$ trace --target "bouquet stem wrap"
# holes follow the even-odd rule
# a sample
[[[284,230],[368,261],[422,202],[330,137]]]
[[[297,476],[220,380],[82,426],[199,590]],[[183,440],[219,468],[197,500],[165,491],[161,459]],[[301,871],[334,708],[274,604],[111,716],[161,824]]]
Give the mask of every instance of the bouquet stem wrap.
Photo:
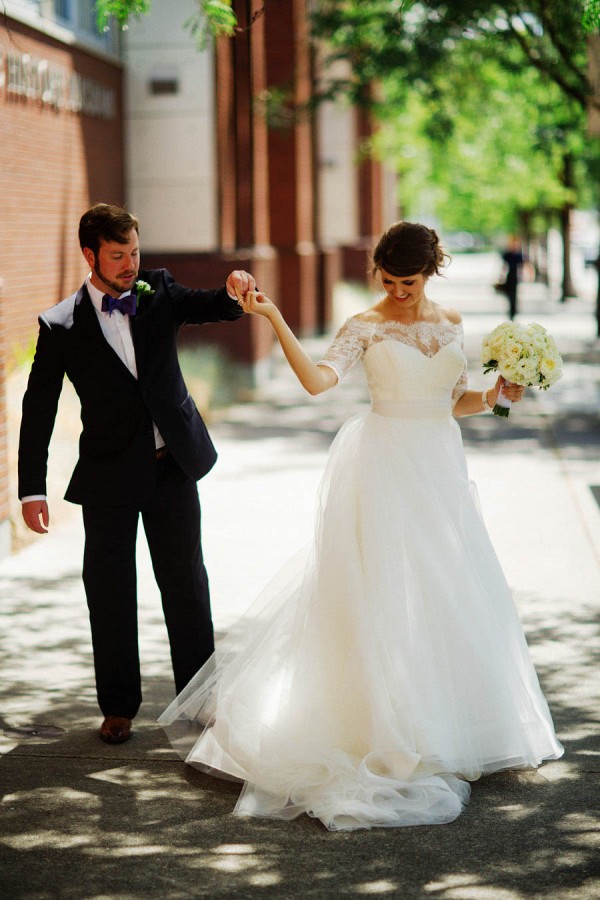
[[[496,403],[493,408],[493,413],[498,416],[503,417],[508,417],[512,403],[510,399],[504,395],[502,389],[500,389]]]

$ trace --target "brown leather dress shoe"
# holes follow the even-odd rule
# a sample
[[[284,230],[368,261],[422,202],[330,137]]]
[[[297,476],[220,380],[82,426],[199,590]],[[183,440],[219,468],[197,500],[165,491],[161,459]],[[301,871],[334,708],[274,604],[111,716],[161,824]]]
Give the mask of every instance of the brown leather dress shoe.
[[[107,716],[102,723],[99,734],[101,739],[108,743],[116,744],[123,743],[131,738],[131,720],[127,718],[115,716]]]

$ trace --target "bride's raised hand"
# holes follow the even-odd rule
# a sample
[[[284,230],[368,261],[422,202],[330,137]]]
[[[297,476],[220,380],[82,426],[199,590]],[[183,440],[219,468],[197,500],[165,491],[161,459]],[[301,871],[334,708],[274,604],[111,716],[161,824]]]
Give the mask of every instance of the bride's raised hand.
[[[248,291],[242,299],[240,304],[245,313],[260,315],[265,317],[270,318],[277,309],[276,305],[263,293],[256,291]]]
[[[519,402],[523,396],[525,388],[522,386],[510,382],[502,376],[499,376],[494,387],[491,401],[491,405],[497,404],[498,396],[501,390],[503,395],[513,403]]]
[[[328,389],[336,384],[338,379],[334,371],[326,366],[320,366],[314,363],[304,349],[286,322],[278,307],[263,293],[255,290],[250,290],[244,294],[238,293],[238,302],[242,310],[246,313],[254,315],[259,315],[267,319],[274,330],[287,360],[302,385],[310,394],[316,394]]]

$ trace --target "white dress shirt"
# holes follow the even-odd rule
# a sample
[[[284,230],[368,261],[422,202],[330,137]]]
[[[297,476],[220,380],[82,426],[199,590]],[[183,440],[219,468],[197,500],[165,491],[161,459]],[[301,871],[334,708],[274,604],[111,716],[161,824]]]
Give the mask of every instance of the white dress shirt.
[[[91,272],[87,279],[87,289],[95,309],[104,337],[137,381],[137,368],[133,343],[131,332],[130,317],[115,309],[111,314],[102,311],[102,301],[104,294],[91,283]],[[162,447],[166,444],[155,424],[153,423],[156,450]],[[125,296],[131,292],[127,291],[119,296]]]
[[[111,314],[102,311],[102,305],[103,293],[91,283],[91,272],[87,279],[86,286],[99,321],[102,332],[106,340],[137,381],[137,368],[130,324],[130,317],[115,309]],[[156,426],[153,422],[155,445],[156,449],[163,447],[165,443]],[[22,498],[22,503],[36,500],[46,500],[46,495],[33,495]],[[125,292],[121,297],[130,292]]]
[[[102,311],[102,302],[104,294],[91,283],[90,276],[87,277],[87,288],[98,318],[104,337],[135,378],[137,379],[137,369],[130,325],[129,316],[122,313],[116,309],[111,314]],[[125,292],[119,296],[124,296],[130,292]]]

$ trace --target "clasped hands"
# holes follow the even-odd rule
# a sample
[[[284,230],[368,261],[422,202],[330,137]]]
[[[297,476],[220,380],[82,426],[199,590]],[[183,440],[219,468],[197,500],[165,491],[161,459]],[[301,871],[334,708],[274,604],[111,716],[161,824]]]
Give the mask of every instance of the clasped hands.
[[[231,273],[226,283],[227,290],[231,297],[235,294],[238,303],[244,313],[261,315],[269,318],[278,307],[263,293],[256,290],[255,280],[252,275],[242,270],[237,270]]]
[[[243,270],[235,270],[231,272],[226,281],[226,290],[230,297],[236,298],[240,307],[249,291],[256,292],[256,285],[254,277],[249,273]]]
[[[244,296],[238,295],[238,302],[244,313],[250,314],[254,314],[269,318],[273,312],[277,309],[276,305],[263,293],[252,289],[247,291]]]
[[[236,297],[238,304],[245,314],[257,314],[269,318],[277,308],[273,302],[263,293],[256,290],[255,278],[250,274],[242,270],[235,270],[229,276],[226,283],[226,288],[229,295]]]

